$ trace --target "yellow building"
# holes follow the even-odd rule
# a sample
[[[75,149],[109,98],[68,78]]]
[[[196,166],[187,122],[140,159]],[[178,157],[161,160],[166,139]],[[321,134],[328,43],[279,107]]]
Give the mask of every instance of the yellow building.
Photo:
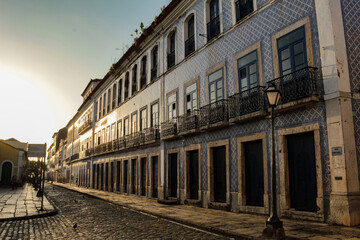
[[[0,185],[8,185],[14,175],[17,180],[20,180],[28,162],[27,153],[27,143],[22,143],[17,140],[12,138],[7,140],[0,140]]]

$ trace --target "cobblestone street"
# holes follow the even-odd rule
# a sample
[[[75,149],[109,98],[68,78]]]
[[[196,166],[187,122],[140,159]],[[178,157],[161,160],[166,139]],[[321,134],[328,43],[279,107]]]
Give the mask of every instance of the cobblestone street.
[[[226,239],[226,238],[216,235],[184,226],[168,221],[140,213],[84,195],[61,188],[47,185],[46,188],[48,198],[59,210],[59,214],[53,217],[39,218],[35,219],[5,222],[1,223],[0,239]],[[74,230],[74,225],[78,226]]]

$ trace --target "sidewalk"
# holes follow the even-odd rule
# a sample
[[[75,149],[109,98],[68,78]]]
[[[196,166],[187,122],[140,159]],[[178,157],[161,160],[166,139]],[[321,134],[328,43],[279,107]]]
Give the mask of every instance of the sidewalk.
[[[252,239],[261,237],[261,233],[265,227],[266,216],[253,215],[240,213],[236,213],[183,205],[165,205],[159,204],[156,200],[134,195],[120,194],[84,188],[77,187],[73,185],[57,183],[52,184],[62,187],[98,198],[132,209],[191,226],[216,233],[222,234],[239,239]],[[360,239],[360,227],[349,227],[329,225],[324,223],[320,223],[282,219],[287,238],[294,239],[330,240],[337,239]]]
[[[10,188],[0,188],[0,222],[6,221],[27,219],[55,215],[57,211],[48,201],[44,195],[43,207],[44,211],[40,211],[41,205],[41,197],[36,196],[37,192],[34,189],[31,184],[25,184],[24,187],[18,187],[17,190],[13,190]]]

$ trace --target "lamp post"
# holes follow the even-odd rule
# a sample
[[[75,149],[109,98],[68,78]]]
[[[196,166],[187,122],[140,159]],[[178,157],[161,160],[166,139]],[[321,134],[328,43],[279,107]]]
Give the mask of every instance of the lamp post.
[[[274,112],[274,108],[278,105],[280,98],[280,91],[276,89],[275,84],[270,85],[265,91],[269,105],[271,108],[271,125],[272,155],[272,159],[271,170],[272,174],[271,195],[271,213],[270,217],[266,220],[266,228],[263,232],[264,235],[277,239],[284,239],[285,235],[282,222],[279,218],[277,214],[277,190],[276,192],[277,186],[276,166],[275,155],[275,149],[274,126],[274,119],[275,117]]]

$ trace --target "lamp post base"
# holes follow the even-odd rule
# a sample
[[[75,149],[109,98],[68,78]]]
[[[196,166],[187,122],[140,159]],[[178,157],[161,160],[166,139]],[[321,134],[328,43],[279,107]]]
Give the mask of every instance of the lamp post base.
[[[285,232],[284,230],[282,221],[271,221],[267,220],[266,223],[266,228],[263,230],[262,235],[263,239],[285,239]]]

